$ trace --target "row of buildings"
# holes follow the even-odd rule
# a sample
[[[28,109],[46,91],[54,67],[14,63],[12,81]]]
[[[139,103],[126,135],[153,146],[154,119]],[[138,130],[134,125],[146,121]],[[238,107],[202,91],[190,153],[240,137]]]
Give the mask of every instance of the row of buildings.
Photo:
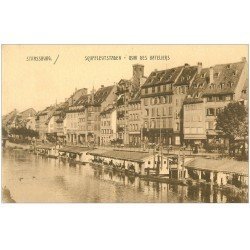
[[[177,67],[152,72],[147,78],[144,74],[144,66],[139,64],[133,65],[133,73],[131,79],[122,79],[116,84],[109,86],[101,86],[96,92],[93,88],[89,93],[86,87],[76,91],[62,103],[49,106],[35,115],[35,128],[39,133],[41,139],[55,138],[69,144],[80,144],[87,145],[91,143],[98,145],[108,145],[115,143],[133,146],[139,146],[152,143],[167,145],[178,145],[189,143],[201,144],[208,140],[220,137],[220,133],[216,129],[216,114],[230,102],[235,101],[246,103],[247,99],[248,77],[248,64],[245,57],[239,62],[219,64],[209,68],[203,68],[201,61],[194,66],[187,64]]]

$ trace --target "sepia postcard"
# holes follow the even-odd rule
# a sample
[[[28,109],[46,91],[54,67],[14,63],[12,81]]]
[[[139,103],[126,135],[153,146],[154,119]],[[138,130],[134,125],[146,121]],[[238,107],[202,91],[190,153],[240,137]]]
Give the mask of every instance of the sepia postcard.
[[[248,130],[248,88],[249,84],[248,65],[248,45],[46,45],[2,45],[2,172],[2,203],[140,203],[249,203]]]

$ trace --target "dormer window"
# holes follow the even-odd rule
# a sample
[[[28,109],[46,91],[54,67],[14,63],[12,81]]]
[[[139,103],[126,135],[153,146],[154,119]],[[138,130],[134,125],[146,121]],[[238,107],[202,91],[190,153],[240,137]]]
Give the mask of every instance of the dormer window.
[[[233,76],[236,76],[237,72],[238,71],[234,71],[233,74]]]
[[[220,90],[221,89],[224,87],[224,83],[221,83],[219,86]]]
[[[227,69],[230,69],[231,67],[230,63],[228,66],[227,64]]]
[[[205,78],[205,73],[202,73],[201,76],[201,78]]]
[[[189,76],[188,75],[187,80],[190,80],[191,78],[191,76]]]
[[[215,79],[216,78],[220,75],[219,74],[218,72],[214,74]]]

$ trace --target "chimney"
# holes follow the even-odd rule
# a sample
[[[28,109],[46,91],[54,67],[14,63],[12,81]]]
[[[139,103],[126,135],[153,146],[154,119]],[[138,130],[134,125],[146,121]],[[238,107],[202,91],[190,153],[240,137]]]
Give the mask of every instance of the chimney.
[[[210,78],[209,76],[209,82],[210,84],[213,83],[214,79],[213,80],[214,71],[213,67],[210,67],[209,74]]]
[[[246,57],[242,57],[242,62],[247,62]]]
[[[134,85],[138,85],[140,84],[140,80],[144,75],[144,65],[138,64],[134,64],[133,67],[133,83]]]
[[[188,63],[185,63],[184,66],[184,68],[186,68],[190,66]]]
[[[104,85],[101,85],[101,89],[104,88]]]
[[[198,62],[197,66],[198,65],[197,71],[199,71],[196,73],[200,74],[202,69],[202,62]]]

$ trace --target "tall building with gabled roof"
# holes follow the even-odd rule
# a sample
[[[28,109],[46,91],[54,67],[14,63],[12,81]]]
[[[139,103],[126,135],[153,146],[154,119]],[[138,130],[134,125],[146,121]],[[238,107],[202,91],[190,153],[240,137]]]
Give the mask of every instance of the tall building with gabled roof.
[[[186,63],[185,65],[159,71],[156,70],[152,72],[142,87],[142,95],[141,93],[143,127],[142,134],[143,132],[142,139],[151,143],[156,143],[164,145],[180,145],[182,137],[182,125],[183,121],[182,116],[182,104],[190,85],[191,85],[197,72],[198,68],[197,66],[190,66]]]
[[[219,64],[209,68],[202,69],[199,75],[197,74],[184,102],[184,140],[188,143],[192,143],[201,144],[217,138],[223,141],[223,136],[220,135],[220,131],[216,131],[216,117],[219,112],[232,101],[241,101],[244,90],[248,84],[248,65],[245,57],[240,62],[223,64]]]
[[[117,97],[117,138],[124,144],[129,144],[129,128],[128,119],[129,119],[128,115],[129,103],[140,89],[143,84],[145,83],[146,79],[144,75],[144,65],[139,64],[135,64],[131,67],[133,67],[133,71],[132,78],[128,80],[126,79],[121,79],[117,84],[117,93],[116,91]]]
[[[115,85],[107,86],[107,88],[103,85],[96,91],[93,89],[90,94],[82,95],[73,105],[69,106],[66,116],[67,135],[67,139],[68,143],[76,144],[78,143],[82,144],[87,145],[91,143],[96,144],[100,144],[100,113],[106,106],[115,102],[116,98],[115,91],[116,87]]]

